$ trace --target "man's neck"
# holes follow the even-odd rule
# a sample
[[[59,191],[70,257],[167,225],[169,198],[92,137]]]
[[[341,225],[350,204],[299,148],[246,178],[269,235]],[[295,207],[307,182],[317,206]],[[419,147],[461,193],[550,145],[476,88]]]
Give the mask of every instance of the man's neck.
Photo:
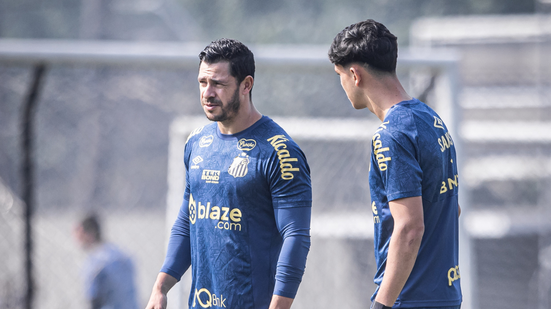
[[[256,110],[256,108],[250,103],[245,110],[240,110],[238,114],[233,119],[226,121],[222,122],[218,122],[219,131],[223,134],[235,134],[240,132],[248,128],[262,118],[262,114]]]
[[[382,121],[383,121],[389,109],[393,106],[403,101],[407,101],[413,99],[404,89],[400,83],[396,78],[390,78],[382,81],[377,85],[373,85],[369,93],[368,97],[373,109],[372,112]]]

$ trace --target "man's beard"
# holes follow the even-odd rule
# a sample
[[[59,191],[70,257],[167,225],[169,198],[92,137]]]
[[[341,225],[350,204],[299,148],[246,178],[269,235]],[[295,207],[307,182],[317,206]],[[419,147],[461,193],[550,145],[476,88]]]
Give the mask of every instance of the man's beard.
[[[240,108],[239,93],[239,88],[237,88],[232,97],[226,106],[223,105],[221,101],[217,102],[213,99],[214,100],[207,100],[207,102],[215,102],[220,104],[221,110],[221,114],[217,115],[210,114],[206,113],[206,116],[209,120],[222,122],[224,121],[231,120],[238,112]]]

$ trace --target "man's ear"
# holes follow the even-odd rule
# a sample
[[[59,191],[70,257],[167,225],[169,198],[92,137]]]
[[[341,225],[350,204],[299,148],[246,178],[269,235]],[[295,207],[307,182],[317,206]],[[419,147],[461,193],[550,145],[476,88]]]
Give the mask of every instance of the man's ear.
[[[362,82],[363,73],[357,65],[351,65],[349,69],[352,75],[354,80],[355,86],[360,86],[361,80]]]
[[[252,76],[249,75],[245,77],[245,78],[241,83],[241,87],[243,87],[242,91],[241,91],[243,95],[250,93],[252,89],[254,84],[254,78],[253,80]]]

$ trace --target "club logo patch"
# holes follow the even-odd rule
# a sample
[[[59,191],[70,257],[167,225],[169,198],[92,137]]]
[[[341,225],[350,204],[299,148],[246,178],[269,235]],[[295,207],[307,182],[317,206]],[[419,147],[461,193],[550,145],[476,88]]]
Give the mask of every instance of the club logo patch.
[[[211,145],[213,141],[213,135],[207,135],[209,136],[205,136],[201,137],[199,144],[200,147],[207,147]]]
[[[242,153],[242,154],[234,158],[234,159],[231,165],[228,170],[228,173],[234,177],[235,178],[239,177],[243,177],[247,174],[248,170],[248,163],[250,162],[248,156],[244,153]]]
[[[256,141],[252,139],[247,139],[243,138],[238,141],[237,149],[244,151],[250,151],[255,148],[256,144]]]

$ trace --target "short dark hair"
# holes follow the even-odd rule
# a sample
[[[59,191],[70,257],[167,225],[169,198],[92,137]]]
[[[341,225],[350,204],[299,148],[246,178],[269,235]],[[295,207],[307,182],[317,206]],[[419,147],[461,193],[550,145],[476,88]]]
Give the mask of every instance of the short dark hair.
[[[334,39],[328,53],[330,61],[336,65],[346,66],[353,63],[367,64],[379,70],[394,73],[396,69],[397,55],[398,48],[397,45],[397,37],[392,34],[384,25],[371,19],[370,19],[350,25],[342,30]]]
[[[236,40],[223,38],[212,42],[207,46],[204,49],[199,55],[200,62],[204,62],[210,64],[216,63],[222,61],[228,61],[230,65],[230,74],[237,79],[239,85],[249,74],[254,80],[255,66],[254,56],[247,46]]]
[[[83,218],[80,224],[85,233],[92,235],[95,239],[97,241],[101,241],[102,237],[99,217],[95,214],[89,214]]]

